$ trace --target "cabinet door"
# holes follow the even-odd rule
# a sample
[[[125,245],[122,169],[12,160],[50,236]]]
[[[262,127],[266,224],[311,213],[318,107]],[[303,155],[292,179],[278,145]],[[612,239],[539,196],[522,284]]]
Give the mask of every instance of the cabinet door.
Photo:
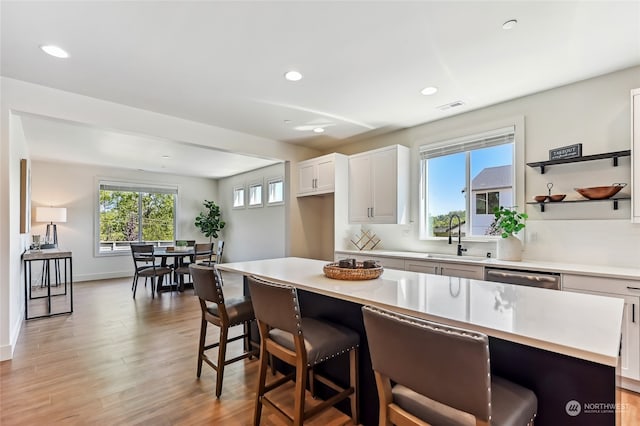
[[[371,160],[370,156],[358,156],[349,158],[349,223],[367,223],[371,222],[371,210],[372,206],[371,201]]]
[[[474,279],[478,279],[480,280],[484,278],[484,274],[483,267],[481,266],[466,265],[453,263],[443,263],[441,267],[441,275],[464,278]]]
[[[616,297],[624,299],[624,304],[621,335],[621,357],[620,361],[621,369],[621,376],[636,380],[640,380],[640,324],[639,320],[640,296],[627,295],[581,290],[570,290],[575,292],[612,297]]]
[[[397,223],[397,178],[398,174],[397,165],[397,153],[395,149],[379,152],[372,155],[371,162],[372,202],[372,214],[374,223]]]
[[[312,163],[300,163],[298,168],[299,172],[298,194],[309,193],[315,191],[315,186],[316,172],[317,166]]]
[[[334,167],[335,167],[333,159],[327,159],[320,161],[317,165],[317,169],[316,180],[315,184],[317,192],[332,192],[335,188],[335,174]]]
[[[405,269],[408,271],[424,273],[439,275],[440,273],[440,262],[420,261],[415,261],[405,260]]]

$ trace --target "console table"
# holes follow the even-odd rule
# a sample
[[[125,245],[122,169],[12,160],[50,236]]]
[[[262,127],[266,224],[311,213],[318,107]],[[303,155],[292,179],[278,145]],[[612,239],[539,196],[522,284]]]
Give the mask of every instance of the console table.
[[[22,256],[25,268],[24,278],[25,290],[25,319],[32,319],[72,313],[73,309],[72,264],[72,252],[56,248],[51,249],[33,250],[26,250]],[[42,278],[42,286],[46,288],[46,295],[36,296],[32,296],[32,261],[43,261]],[[29,307],[30,301],[36,299],[46,299],[46,313],[29,317]],[[64,292],[52,294],[51,287],[51,261],[54,261],[55,281],[54,285],[64,285]],[[64,302],[59,304],[63,307],[62,310],[53,309],[52,304],[53,297],[58,297]]]

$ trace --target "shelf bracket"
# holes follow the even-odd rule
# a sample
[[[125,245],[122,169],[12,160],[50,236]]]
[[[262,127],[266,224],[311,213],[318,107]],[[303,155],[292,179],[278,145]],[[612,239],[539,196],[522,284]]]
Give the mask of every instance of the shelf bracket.
[[[545,211],[545,204],[543,203],[538,204],[540,205],[540,210],[543,214]]]
[[[612,158],[613,162],[613,167],[617,167],[618,165],[618,158],[619,157],[615,156]]]
[[[619,200],[615,199],[613,201],[613,210],[618,210],[618,201]]]
[[[543,174],[545,173],[545,167],[544,165],[540,165],[540,173]],[[543,206],[541,207],[543,208]],[[543,211],[545,210],[541,210]]]

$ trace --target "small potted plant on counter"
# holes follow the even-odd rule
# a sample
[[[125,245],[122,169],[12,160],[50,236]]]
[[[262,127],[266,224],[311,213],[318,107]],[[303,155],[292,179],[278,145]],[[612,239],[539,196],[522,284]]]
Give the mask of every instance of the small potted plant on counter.
[[[508,208],[501,206],[494,209],[494,214],[495,220],[491,227],[491,235],[500,235],[501,237],[497,242],[497,258],[503,260],[520,261],[522,257],[522,241],[515,235],[525,227],[525,222],[528,217],[527,213],[518,213],[514,207]]]

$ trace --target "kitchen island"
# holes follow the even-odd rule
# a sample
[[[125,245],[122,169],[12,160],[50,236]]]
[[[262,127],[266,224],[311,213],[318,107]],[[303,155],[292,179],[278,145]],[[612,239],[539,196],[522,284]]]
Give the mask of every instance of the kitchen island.
[[[451,277],[388,269],[378,279],[363,281],[342,281],[325,277],[322,270],[325,261],[297,258],[282,258],[217,265],[220,270],[261,277],[294,286],[300,290],[300,303],[304,315],[320,317],[343,324],[360,333],[362,340],[360,356],[360,402],[362,424],[377,424],[378,402],[360,309],[362,305],[373,305],[438,322],[486,333],[490,338],[492,372],[531,389],[536,393],[539,403],[537,425],[615,425],[618,418],[616,382],[623,304],[619,299]],[[327,366],[329,375],[339,375],[345,368],[337,363]]]

